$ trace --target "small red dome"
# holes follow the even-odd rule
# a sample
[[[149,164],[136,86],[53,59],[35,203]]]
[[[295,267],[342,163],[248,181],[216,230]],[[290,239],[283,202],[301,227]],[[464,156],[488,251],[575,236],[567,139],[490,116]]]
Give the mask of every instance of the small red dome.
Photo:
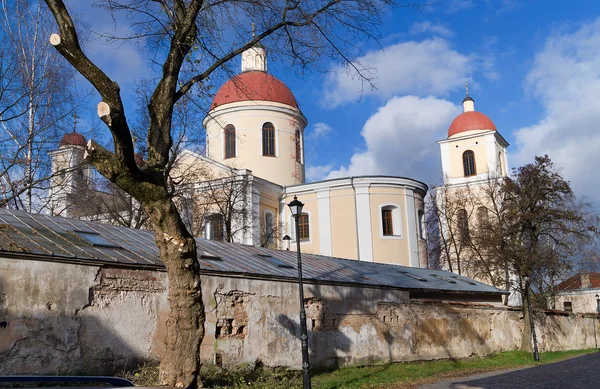
[[[268,73],[260,71],[248,71],[234,77],[225,83],[219,90],[215,96],[210,106],[211,110],[225,104],[244,101],[271,101],[289,105],[295,108],[299,108],[294,96],[289,88],[284,83]]]
[[[451,124],[448,130],[448,137],[464,132],[474,130],[492,130],[496,131],[496,126],[489,117],[482,113],[475,111],[468,111],[470,112],[465,112],[456,117]]]
[[[64,135],[60,142],[60,146],[63,146],[72,145],[85,147],[87,142],[84,136],[74,131],[75,132],[68,133]]]

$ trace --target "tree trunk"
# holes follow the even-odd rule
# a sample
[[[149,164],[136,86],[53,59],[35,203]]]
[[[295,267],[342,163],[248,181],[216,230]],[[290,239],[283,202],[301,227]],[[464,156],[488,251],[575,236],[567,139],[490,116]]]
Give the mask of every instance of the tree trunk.
[[[166,266],[169,277],[168,297],[170,306],[165,342],[166,350],[160,364],[160,379],[162,384],[175,387],[203,387],[199,377],[200,361],[200,347],[204,334],[204,323],[205,315],[201,289],[200,269],[196,254],[196,244],[194,239],[184,226],[183,222],[173,202],[170,200],[154,201],[143,206],[155,228],[155,239],[160,252],[160,257]]]
[[[528,302],[523,291],[522,292],[523,323],[524,325],[520,349],[522,351],[533,352],[532,341],[532,336],[530,322],[530,318]]]

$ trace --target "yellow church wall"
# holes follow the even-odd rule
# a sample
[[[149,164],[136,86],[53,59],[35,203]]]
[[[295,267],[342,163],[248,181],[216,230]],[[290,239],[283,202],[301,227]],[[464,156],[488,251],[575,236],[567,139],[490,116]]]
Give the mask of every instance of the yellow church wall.
[[[472,150],[475,155],[475,160],[476,172],[478,175],[488,173],[487,154],[486,147],[484,143],[484,136],[476,136],[478,137],[473,137],[462,140],[455,140],[450,147],[450,178],[457,178],[464,177],[464,173],[462,155],[467,150]]]
[[[406,266],[410,266],[409,252],[408,247],[408,234],[409,230],[406,207],[405,192],[404,188],[396,187],[380,187],[374,186],[369,189],[370,199],[371,223],[371,230],[373,253],[374,261],[380,263],[392,263]],[[383,236],[381,213],[381,205],[393,205],[398,207],[399,211],[401,230],[399,236],[395,230],[393,236]]]
[[[331,233],[332,247],[332,256],[336,257],[354,259],[358,259],[357,229],[356,220],[356,206],[353,188],[345,188],[337,189],[333,188],[330,192]]]
[[[252,170],[253,174],[266,180],[285,186],[303,183],[305,178],[304,167],[303,163],[296,162],[295,155],[295,131],[298,127],[303,134],[305,120],[300,112],[284,104],[264,102],[245,102],[228,104],[210,112],[212,118],[206,121],[208,150],[208,157],[232,167]],[[275,128],[275,157],[263,156],[262,143],[262,125],[267,122],[272,122]],[[224,127],[230,124],[234,125],[236,129],[236,157],[224,159]]]

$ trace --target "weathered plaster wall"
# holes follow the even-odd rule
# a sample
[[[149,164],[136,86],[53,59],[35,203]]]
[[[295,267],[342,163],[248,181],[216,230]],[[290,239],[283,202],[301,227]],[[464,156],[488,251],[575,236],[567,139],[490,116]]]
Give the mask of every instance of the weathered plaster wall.
[[[45,374],[67,373],[108,374],[146,360],[156,360],[162,355],[168,304],[166,293],[167,279],[163,272],[104,268],[89,266],[0,258],[0,374]],[[315,367],[445,358],[457,358],[515,349],[519,346],[523,322],[519,311],[486,305],[410,300],[407,292],[397,290],[306,284],[305,292],[311,363]],[[297,283],[226,277],[203,277],[203,290],[207,313],[206,334],[201,350],[203,362],[227,366],[260,361],[267,366],[300,366],[299,305]],[[538,336],[541,350],[559,350],[596,347],[596,334],[600,333],[598,317],[552,313],[537,313]]]
[[[571,291],[567,291],[561,292],[555,296],[555,309],[560,310],[565,310],[565,302],[570,302],[572,311],[575,313],[598,313],[598,302],[595,295],[600,295],[600,289],[596,288],[590,288],[588,289],[582,289]]]
[[[100,269],[100,267],[0,258],[0,367],[0,374],[110,373],[147,359],[157,359],[157,354],[152,347],[160,312],[168,309],[165,290],[165,277],[164,273],[136,270]]]

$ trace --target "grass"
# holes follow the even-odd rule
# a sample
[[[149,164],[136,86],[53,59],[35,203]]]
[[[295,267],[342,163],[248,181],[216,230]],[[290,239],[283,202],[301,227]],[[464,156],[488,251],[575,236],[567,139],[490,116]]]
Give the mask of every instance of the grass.
[[[445,378],[469,375],[488,371],[499,370],[536,365],[531,353],[519,351],[510,351],[495,354],[491,356],[452,360],[444,360],[402,363],[394,363],[378,366],[357,368],[359,367],[344,368],[329,372],[317,373],[313,381],[315,387],[321,389],[356,388],[409,388],[415,385]],[[560,352],[549,352],[541,353],[541,364],[558,361],[567,358],[596,352],[596,349],[588,349]]]
[[[511,351],[499,353],[486,357],[477,357],[465,359],[396,363],[367,367],[351,367],[311,373],[313,388],[318,389],[337,389],[412,388],[417,385],[446,378],[464,376],[484,372],[536,365],[530,352]],[[201,370],[205,387],[220,389],[230,388],[235,389],[290,389],[302,386],[300,372],[283,369],[270,369],[248,365],[244,365],[227,371],[219,368],[206,367]],[[150,386],[157,385],[158,367],[153,365],[144,365],[139,371],[123,375],[139,386]],[[597,348],[559,352],[541,352],[541,364],[554,362],[571,357],[597,352]]]

